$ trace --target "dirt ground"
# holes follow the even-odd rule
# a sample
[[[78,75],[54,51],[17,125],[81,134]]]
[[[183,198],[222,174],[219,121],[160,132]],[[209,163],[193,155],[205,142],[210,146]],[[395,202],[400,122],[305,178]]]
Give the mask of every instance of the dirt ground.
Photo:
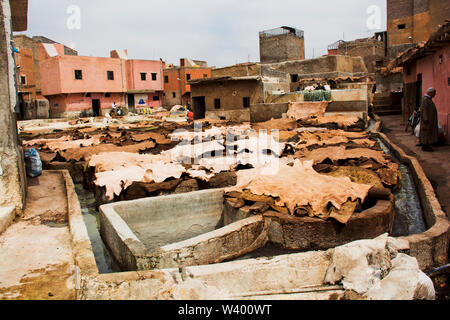
[[[405,153],[416,158],[420,163],[424,171],[431,183],[444,212],[450,217],[450,150],[450,145],[445,145],[438,147],[434,147],[434,152],[423,152],[420,146],[415,146],[418,142],[416,137],[411,134],[411,131],[405,132],[406,123],[403,122],[401,115],[392,115],[390,116],[382,116],[381,120],[383,124],[383,128],[382,132],[386,134],[392,142],[396,144],[403,149]],[[438,299],[450,300],[450,268],[431,276],[435,283]]]
[[[58,300],[75,299],[74,271],[75,272],[71,242],[71,235],[67,223],[67,202],[65,184],[61,173],[57,172],[44,171],[41,176],[34,178],[28,178],[27,198],[24,214],[0,236],[0,300],[8,299],[21,300]]]
[[[434,147],[434,152],[426,152],[422,151],[421,147],[416,146],[418,140],[409,132],[404,131],[406,123],[402,122],[402,115],[382,116],[381,118],[383,124],[383,131],[391,140],[405,151],[405,153],[416,158],[420,163],[431,183],[435,191],[444,212],[450,217],[450,160],[450,145],[446,145],[438,147]]]

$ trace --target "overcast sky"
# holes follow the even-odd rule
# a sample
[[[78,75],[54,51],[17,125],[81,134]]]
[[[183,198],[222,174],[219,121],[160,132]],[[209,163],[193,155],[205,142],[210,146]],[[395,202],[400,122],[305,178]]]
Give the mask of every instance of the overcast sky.
[[[80,55],[108,56],[111,49],[128,49],[129,57],[135,59],[162,59],[169,63],[179,64],[179,58],[187,57],[199,60],[206,60],[210,66],[221,67],[249,61],[255,62],[259,61],[259,31],[285,26],[291,26],[305,31],[305,52],[307,58],[317,57],[327,53],[327,45],[341,39],[350,40],[372,36],[374,32],[386,30],[386,0],[323,0],[319,1],[289,0],[170,0],[163,1],[139,0],[29,0],[29,19],[27,36],[42,35],[67,45],[74,46]],[[381,20],[380,29],[368,30],[367,21],[372,17],[366,11],[372,4],[381,8]],[[77,11],[69,10],[70,6],[77,6],[80,11],[80,22],[78,26]]]

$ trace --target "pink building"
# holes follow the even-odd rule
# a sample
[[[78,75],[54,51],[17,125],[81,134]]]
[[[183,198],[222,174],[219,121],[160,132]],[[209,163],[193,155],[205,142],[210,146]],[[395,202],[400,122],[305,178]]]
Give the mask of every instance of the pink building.
[[[131,112],[138,112],[138,108],[158,107],[162,105],[163,91],[163,61],[133,60],[128,59],[126,50],[120,51],[112,51],[110,58],[84,56],[74,56],[64,55],[64,46],[60,44],[40,44],[38,49],[42,88],[42,94],[50,101],[50,112],[52,117],[69,117],[80,114],[80,112],[85,111],[94,115],[102,115],[109,112],[114,102],[119,106],[127,106]]]
[[[434,100],[438,113],[439,123],[448,139],[450,136],[450,35],[450,21],[447,21],[437,32],[433,34],[427,43],[419,45],[408,50],[396,59],[395,64],[403,67],[404,85],[404,97],[403,110],[405,119],[411,113],[414,108],[420,106],[421,100],[428,88],[433,87],[437,89],[437,94]]]

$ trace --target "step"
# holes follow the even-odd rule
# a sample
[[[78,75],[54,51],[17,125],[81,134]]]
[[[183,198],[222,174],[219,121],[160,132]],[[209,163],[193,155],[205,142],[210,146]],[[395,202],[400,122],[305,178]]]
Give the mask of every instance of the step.
[[[397,115],[402,114],[402,111],[400,110],[382,110],[380,111],[375,111],[376,114],[380,116],[389,115]]]

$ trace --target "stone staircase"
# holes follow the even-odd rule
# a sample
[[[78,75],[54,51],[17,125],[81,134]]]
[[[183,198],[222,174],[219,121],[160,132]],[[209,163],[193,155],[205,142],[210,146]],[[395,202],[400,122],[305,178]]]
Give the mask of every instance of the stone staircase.
[[[375,93],[373,101],[374,112],[380,116],[387,115],[393,115],[402,113],[401,103],[402,99],[402,93],[398,93],[394,92],[386,93],[383,92],[379,93]]]

